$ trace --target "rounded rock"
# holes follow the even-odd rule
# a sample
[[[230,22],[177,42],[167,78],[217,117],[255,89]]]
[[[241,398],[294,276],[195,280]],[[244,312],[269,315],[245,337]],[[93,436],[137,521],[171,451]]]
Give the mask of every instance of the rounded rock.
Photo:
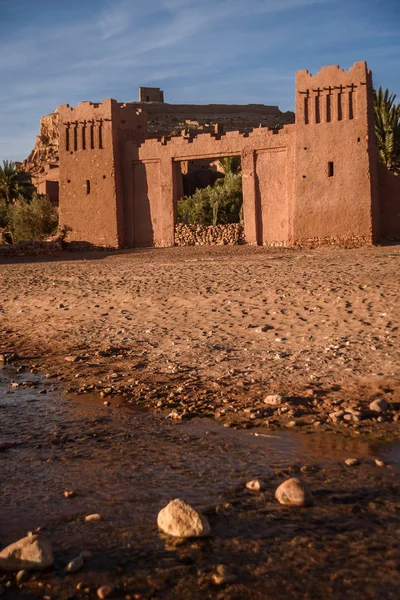
[[[25,569],[18,571],[18,573],[16,575],[15,579],[17,584],[21,583],[29,578],[29,571]]]
[[[254,480],[252,480],[246,483],[246,488],[253,491],[259,491],[262,489],[263,485],[261,481],[256,479]]]
[[[97,595],[100,600],[105,600],[110,597],[113,592],[113,588],[110,586],[103,586],[97,589]]]
[[[313,499],[312,494],[305,482],[297,478],[290,478],[282,483],[276,490],[275,497],[280,504],[291,506],[311,506],[313,503]]]
[[[182,538],[207,536],[210,532],[210,526],[207,518],[199,513],[187,503],[180,499],[174,499],[165,507],[159,513],[157,519],[157,525],[163,532],[175,537],[184,537]]]
[[[356,458],[349,458],[345,460],[345,464],[348,466],[356,466],[360,464],[360,461]]]
[[[383,412],[387,410],[388,408],[388,403],[383,399],[377,399],[373,401],[369,404],[369,409],[375,412]]]
[[[65,571],[67,573],[73,573],[78,571],[83,568],[84,564],[84,558],[80,555],[67,564]]]
[[[269,394],[271,395],[267,395],[264,399],[264,403],[268,405],[280,405],[286,401],[285,397],[279,394]]]
[[[95,522],[102,521],[102,517],[100,514],[96,513],[95,513],[93,514],[92,514],[85,516],[85,522]]]

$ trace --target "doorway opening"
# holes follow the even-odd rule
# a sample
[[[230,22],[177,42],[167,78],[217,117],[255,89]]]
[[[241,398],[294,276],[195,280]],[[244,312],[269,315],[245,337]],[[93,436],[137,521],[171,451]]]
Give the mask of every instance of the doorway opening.
[[[240,156],[218,157],[220,158],[179,161],[180,167],[177,171],[178,179],[177,186],[178,196],[176,210],[176,223],[188,225],[212,226],[234,224],[239,224],[243,222],[243,202],[242,183],[241,160]]]

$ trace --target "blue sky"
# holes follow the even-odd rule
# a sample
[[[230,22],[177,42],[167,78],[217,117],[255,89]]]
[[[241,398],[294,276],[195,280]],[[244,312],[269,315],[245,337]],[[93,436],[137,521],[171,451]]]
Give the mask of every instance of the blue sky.
[[[0,0],[0,159],[22,160],[29,154],[38,133],[40,117],[63,103],[74,105],[83,100],[99,101],[110,96],[123,102],[137,100],[138,85],[162,87],[165,91],[165,100],[174,103],[253,103],[278,104],[281,110],[293,110],[295,71],[305,68],[315,74],[323,65],[338,64],[347,70],[355,61],[366,60],[373,73],[375,87],[381,85],[396,93],[400,103],[400,0],[85,0]]]

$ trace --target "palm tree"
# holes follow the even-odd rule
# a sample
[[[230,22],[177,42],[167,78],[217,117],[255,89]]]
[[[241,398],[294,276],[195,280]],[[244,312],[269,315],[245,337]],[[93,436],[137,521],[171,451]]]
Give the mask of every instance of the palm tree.
[[[228,157],[220,158],[218,161],[225,175],[229,173],[235,174],[239,174],[241,167],[241,161],[239,156]]]
[[[375,132],[377,138],[379,157],[382,162],[392,171],[396,173],[400,173],[400,105],[395,104],[396,95],[389,92],[389,89],[383,90],[381,86],[374,96]]]
[[[24,200],[29,201],[35,191],[35,187],[32,183],[30,173],[20,170],[16,167],[15,163],[11,161],[3,160],[3,166],[0,165],[0,200],[2,200],[8,205],[15,203],[18,200]]]

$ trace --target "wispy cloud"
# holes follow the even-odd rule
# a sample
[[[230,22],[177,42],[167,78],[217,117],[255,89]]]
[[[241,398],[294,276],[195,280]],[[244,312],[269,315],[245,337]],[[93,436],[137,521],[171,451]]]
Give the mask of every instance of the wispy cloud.
[[[69,4],[54,0],[56,10],[63,10],[62,19],[45,10],[47,0],[20,1],[0,0],[3,11],[0,32],[0,158],[22,159],[30,152],[41,116],[62,103],[74,104],[86,99],[97,101],[110,96],[122,101],[134,101],[138,85],[160,85],[165,89],[167,101],[202,103],[215,102],[279,104],[282,109],[293,109],[295,69],[303,67],[316,72],[324,64],[340,64],[346,68],[356,60],[368,59],[376,77],[396,92],[400,92],[400,84],[394,64],[398,64],[398,44],[393,27],[393,18],[373,7],[373,2],[338,0],[155,0],[70,0]]]

